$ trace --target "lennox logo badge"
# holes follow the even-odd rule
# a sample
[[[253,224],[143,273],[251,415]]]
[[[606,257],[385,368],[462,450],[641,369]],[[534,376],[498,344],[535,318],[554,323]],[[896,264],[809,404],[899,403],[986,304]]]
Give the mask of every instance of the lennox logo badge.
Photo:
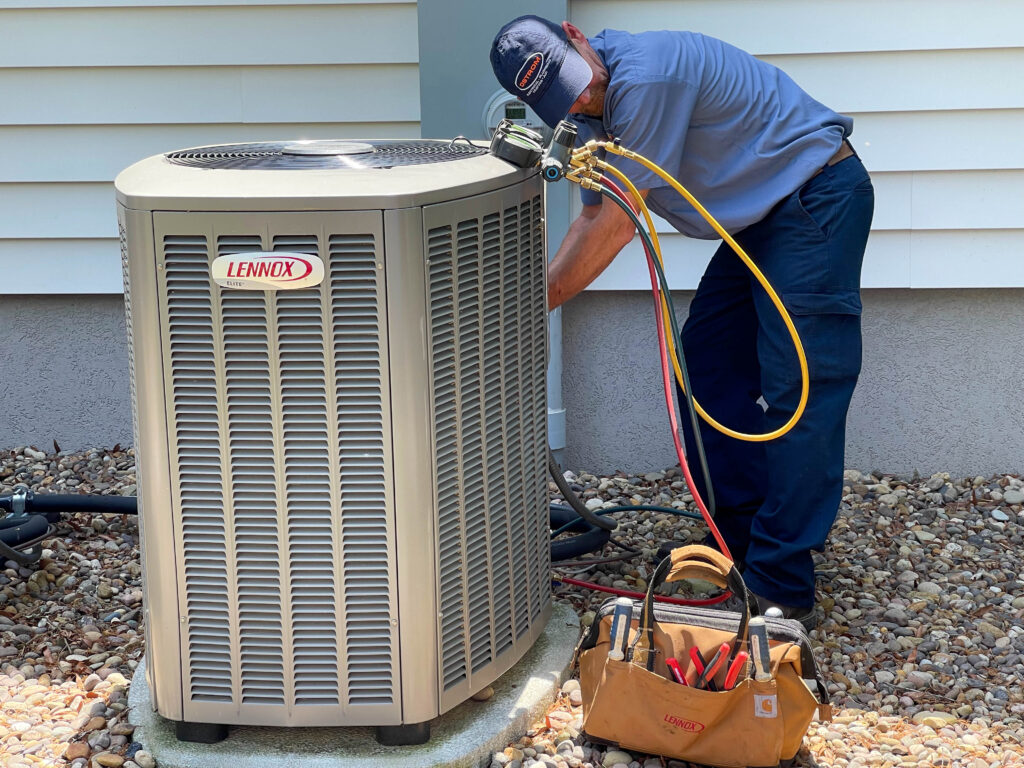
[[[516,77],[517,87],[521,90],[526,90],[531,80],[540,68],[543,62],[543,54],[539,52],[531,54],[520,70]]]
[[[664,720],[671,725],[676,727],[686,732],[694,733],[698,733],[705,729],[705,725],[701,723],[669,714],[666,714]]]
[[[218,285],[225,288],[241,290],[285,290],[306,288],[320,284],[323,280],[325,271],[323,261],[316,255],[285,252],[251,252],[220,256],[215,259],[211,266],[212,277]]]

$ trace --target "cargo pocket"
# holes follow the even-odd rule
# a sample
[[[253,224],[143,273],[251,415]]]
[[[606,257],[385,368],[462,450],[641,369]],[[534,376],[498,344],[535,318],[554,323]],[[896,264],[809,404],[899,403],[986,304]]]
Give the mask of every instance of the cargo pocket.
[[[805,350],[811,381],[841,380],[858,377],[861,368],[862,351],[861,330],[862,304],[858,290],[844,290],[807,293],[783,293],[781,298],[792,317]]]

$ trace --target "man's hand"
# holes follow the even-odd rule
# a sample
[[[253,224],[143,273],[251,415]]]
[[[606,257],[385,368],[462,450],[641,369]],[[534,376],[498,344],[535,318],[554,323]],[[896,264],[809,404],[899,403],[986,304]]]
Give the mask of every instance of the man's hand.
[[[632,239],[636,231],[635,226],[627,214],[610,200],[603,200],[600,205],[584,206],[582,214],[573,222],[555,257],[548,267],[548,310],[556,308],[582,291],[602,273],[615,257]],[[639,193],[646,198],[647,189]]]

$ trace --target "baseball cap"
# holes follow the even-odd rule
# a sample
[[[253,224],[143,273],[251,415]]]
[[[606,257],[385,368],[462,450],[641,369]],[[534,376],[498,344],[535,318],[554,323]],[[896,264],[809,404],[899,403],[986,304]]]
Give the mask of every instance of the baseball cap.
[[[593,76],[590,66],[569,42],[560,26],[535,15],[524,15],[504,25],[499,31],[492,44],[490,58],[495,75],[504,88],[530,106],[549,126],[554,127],[567,116],[570,108],[590,83]]]

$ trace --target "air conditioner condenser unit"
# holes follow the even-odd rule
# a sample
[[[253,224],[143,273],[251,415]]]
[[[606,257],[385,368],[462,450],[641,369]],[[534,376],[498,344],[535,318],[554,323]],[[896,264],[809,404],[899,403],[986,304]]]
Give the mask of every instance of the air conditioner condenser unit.
[[[146,608],[148,682],[156,712],[177,723],[180,738],[204,739],[232,724],[299,726],[377,725],[380,739],[417,740],[429,731],[423,725],[488,685],[520,659],[541,632],[550,609],[545,370],[547,354],[543,196],[538,173],[513,167],[465,141],[274,142],[204,147],[152,157],[130,167],[116,178],[129,338]]]

